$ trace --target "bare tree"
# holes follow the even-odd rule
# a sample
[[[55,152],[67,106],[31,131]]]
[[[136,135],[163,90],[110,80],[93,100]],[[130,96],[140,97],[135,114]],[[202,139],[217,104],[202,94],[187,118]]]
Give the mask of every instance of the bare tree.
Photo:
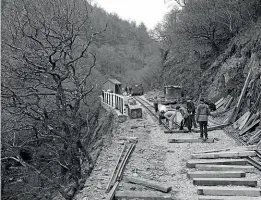
[[[22,0],[18,1],[12,0],[4,4],[2,11],[2,111],[2,164],[5,164],[5,169],[10,169],[10,162],[19,172],[19,178],[15,178],[17,183],[22,181],[25,186],[19,194],[11,194],[24,199],[35,198],[39,192],[58,191],[66,199],[71,199],[83,183],[83,175],[81,167],[82,160],[86,159],[89,164],[89,169],[93,169],[93,162],[88,149],[83,142],[88,139],[89,128],[88,107],[84,104],[95,89],[88,80],[96,63],[96,56],[90,49],[95,37],[106,30],[93,30],[90,21],[91,8],[87,1],[81,0],[59,0],[55,1],[49,0]],[[32,184],[32,180],[28,176],[33,174],[37,179],[37,183]]]

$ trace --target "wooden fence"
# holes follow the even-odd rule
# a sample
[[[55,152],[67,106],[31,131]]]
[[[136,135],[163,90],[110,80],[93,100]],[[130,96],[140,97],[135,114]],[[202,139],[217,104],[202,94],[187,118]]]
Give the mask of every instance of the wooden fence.
[[[102,99],[103,103],[104,103],[115,109],[119,110],[121,114],[124,114],[125,113],[124,96],[118,94],[106,92],[104,91],[102,91]]]

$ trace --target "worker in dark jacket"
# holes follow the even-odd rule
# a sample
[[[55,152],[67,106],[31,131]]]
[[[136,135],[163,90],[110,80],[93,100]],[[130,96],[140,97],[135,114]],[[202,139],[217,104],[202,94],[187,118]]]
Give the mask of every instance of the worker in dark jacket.
[[[187,100],[187,109],[189,116],[188,123],[191,123],[191,128],[192,126],[192,124],[193,122],[194,128],[197,128],[197,126],[195,118],[195,107],[194,103],[190,97],[188,97]]]
[[[204,140],[207,140],[208,138],[207,128],[208,120],[208,116],[211,115],[210,112],[209,106],[204,102],[204,98],[201,98],[200,101],[200,103],[197,108],[196,113],[196,119],[199,124],[200,128],[200,139],[203,139],[203,134],[204,136]]]
[[[158,100],[157,95],[155,98],[154,96],[154,101],[153,101],[155,112],[156,114],[158,111]]]

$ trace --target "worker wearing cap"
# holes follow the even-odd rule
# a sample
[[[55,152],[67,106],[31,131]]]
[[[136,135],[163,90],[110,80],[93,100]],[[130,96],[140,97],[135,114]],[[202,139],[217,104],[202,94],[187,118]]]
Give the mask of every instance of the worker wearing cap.
[[[205,105],[204,98],[202,98],[200,99],[200,103],[197,107],[196,114],[196,119],[199,124],[200,128],[200,139],[203,139],[203,134],[204,136],[204,140],[207,140],[208,138],[207,128],[208,120],[208,116],[211,115],[209,107],[206,103]]]
[[[183,118],[180,125],[180,130],[183,130],[184,125],[186,124],[188,128],[189,132],[191,132],[191,127],[189,123],[187,123],[188,121],[188,116],[189,116],[187,111],[184,107],[180,106],[177,106],[176,109],[177,110],[180,112]]]
[[[156,114],[158,111],[158,100],[157,96],[155,97],[154,98],[153,103],[155,111]]]
[[[195,118],[195,109],[196,111],[194,103],[191,98],[192,97],[187,97],[187,109],[189,116],[188,124],[189,123],[191,123],[190,127],[191,126],[192,128],[192,122],[194,126],[194,128],[197,128],[197,126]]]

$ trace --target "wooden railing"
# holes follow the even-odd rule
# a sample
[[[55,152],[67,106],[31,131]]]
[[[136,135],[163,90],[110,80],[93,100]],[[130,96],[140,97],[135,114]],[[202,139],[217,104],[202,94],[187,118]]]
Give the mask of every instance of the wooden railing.
[[[118,94],[106,92],[102,91],[102,99],[103,103],[104,103],[115,109],[119,110],[121,114],[125,114],[125,111],[124,107],[125,109],[124,100],[124,96]]]

